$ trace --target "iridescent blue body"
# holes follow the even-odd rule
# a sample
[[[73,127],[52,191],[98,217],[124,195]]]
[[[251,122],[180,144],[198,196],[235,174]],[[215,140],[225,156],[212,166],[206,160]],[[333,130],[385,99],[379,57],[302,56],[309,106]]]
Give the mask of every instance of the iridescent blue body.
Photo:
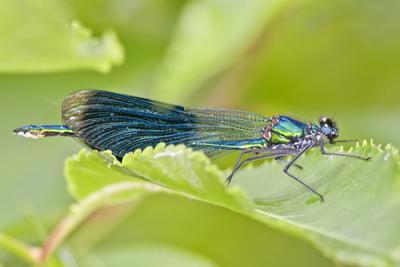
[[[230,151],[241,150],[241,155],[232,173],[228,178],[229,183],[236,170],[246,162],[262,158],[279,158],[294,155],[295,159],[288,163],[284,170],[289,176],[295,179],[322,198],[322,195],[286,171],[299,156],[312,147],[320,146],[322,154],[330,154],[324,151],[324,142],[333,143],[338,134],[338,130],[333,120],[325,117],[320,118],[319,124],[307,124],[286,116],[280,116],[268,117],[249,112],[228,109],[194,108],[168,104],[138,97],[97,90],[83,90],[72,94],[64,100],[62,108],[62,117],[65,125],[44,125],[40,126],[30,125],[15,129],[14,133],[25,137],[38,138],[50,136],[68,136],[76,137],[90,147],[99,150],[111,150],[114,155],[121,159],[126,153],[162,142],[169,144],[183,144],[196,150],[203,150],[210,158]],[[241,161],[242,157],[247,154],[256,155]],[[343,156],[360,157],[346,154],[338,154]]]

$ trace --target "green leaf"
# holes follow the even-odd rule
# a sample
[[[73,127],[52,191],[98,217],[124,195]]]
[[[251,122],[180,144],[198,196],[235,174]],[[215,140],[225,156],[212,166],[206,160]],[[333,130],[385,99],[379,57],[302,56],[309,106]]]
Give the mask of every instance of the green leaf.
[[[112,31],[105,32],[100,38],[94,38],[89,30],[72,18],[71,12],[66,5],[59,1],[42,0],[36,1],[32,0],[16,1],[9,0],[0,2],[0,72],[7,73],[46,72],[88,69],[103,72],[109,72],[112,66],[121,63],[123,59],[123,49],[116,36]]]
[[[97,263],[113,260],[120,253],[132,249],[134,254],[135,245],[141,246],[145,241],[179,248],[193,255],[201,255],[210,262],[215,262],[223,266],[256,266],[262,264],[269,266],[275,266],[281,264],[285,266],[292,266],[296,263],[312,267],[333,266],[328,260],[304,240],[267,226],[247,216],[231,211],[227,209],[191,199],[186,196],[180,196],[155,184],[132,182],[124,182],[106,186],[91,195],[72,207],[69,213],[59,224],[38,252],[39,258],[44,259],[51,255],[69,255],[68,258],[79,262],[94,257]],[[183,259],[178,255],[171,254],[167,256],[169,262],[175,262]],[[158,261],[160,257],[166,259],[163,255],[154,254],[154,261]],[[137,205],[145,196],[147,200],[141,205]],[[60,247],[57,254],[53,252],[56,247]],[[194,259],[195,264],[200,259]]]
[[[169,92],[166,99],[170,100],[183,99],[189,95],[204,82],[222,71],[244,54],[262,31],[266,23],[271,20],[277,9],[287,2],[281,0],[265,1],[261,0],[251,1],[205,0],[200,1],[189,1],[184,9],[165,59],[159,70],[155,87],[154,94],[156,96],[165,91]]]
[[[107,230],[111,229],[122,220],[125,215],[130,212],[132,208],[131,204],[136,204],[146,196],[156,193],[173,193],[169,190],[155,184],[139,182],[121,182],[105,186],[98,190],[94,193],[85,198],[77,204],[72,205],[69,212],[53,231],[45,242],[37,251],[35,260],[39,263],[45,263],[49,258],[53,256],[53,252],[62,245],[71,234],[88,221],[95,216],[96,212],[100,213],[101,210],[120,205],[120,209],[116,208],[112,213],[111,220],[104,226]],[[98,231],[96,234],[96,241],[102,237]],[[127,209],[123,204],[129,204]],[[109,232],[102,229],[105,234]],[[87,241],[85,243],[91,243]]]
[[[155,148],[148,148],[143,151],[138,150],[125,156],[121,164],[108,152],[84,151],[74,158],[68,160],[66,164],[66,175],[75,196],[82,200],[71,208],[70,212],[53,232],[40,251],[39,259],[45,259],[52,255],[54,250],[67,241],[73,232],[78,233],[77,241],[70,244],[80,251],[84,251],[99,243],[104,244],[116,244],[136,240],[132,235],[122,228],[132,229],[129,218],[134,215],[139,203],[146,198],[161,194],[169,198],[176,196],[186,199],[197,199],[206,206],[225,208],[238,212],[244,218],[262,225],[257,232],[266,227],[270,233],[262,238],[274,240],[276,238],[282,240],[288,237],[292,239],[284,248],[288,251],[298,251],[300,245],[315,257],[320,253],[345,265],[378,266],[395,266],[400,264],[399,250],[400,246],[400,216],[398,212],[400,205],[400,162],[397,150],[390,146],[383,148],[364,142],[362,146],[357,146],[349,152],[360,155],[373,157],[369,162],[340,157],[324,156],[317,149],[309,153],[299,161],[305,170],[290,170],[324,195],[326,200],[322,202],[299,184],[282,174],[282,166],[276,162],[269,162],[257,167],[246,168],[239,172],[233,181],[238,187],[225,187],[224,176],[205,156],[202,152],[195,152],[181,145],[175,146],[167,146],[160,144]],[[243,189],[254,204],[252,212],[247,199],[239,188]],[[232,224],[231,219],[221,219],[217,220],[218,224]],[[235,233],[246,232],[247,228],[236,227]],[[92,181],[96,177],[101,181],[92,185],[85,180]],[[191,246],[185,243],[192,250],[196,251],[201,248]],[[307,242],[314,244],[310,251]],[[115,184],[109,177],[116,177]],[[173,224],[168,224],[170,228],[173,233]],[[205,216],[204,220],[210,220],[211,217]],[[140,181],[137,176],[145,180]],[[169,218],[173,214],[168,212]]]
[[[79,154],[66,160],[65,167],[65,175],[68,182],[68,190],[71,195],[78,200],[84,199],[85,197],[108,185],[126,181],[132,182],[144,180],[136,177],[122,168],[120,163],[109,151],[103,152],[85,150],[81,150]]]
[[[70,190],[74,196],[82,201],[72,208],[70,213],[54,231],[51,236],[56,236],[56,240],[50,237],[51,243],[43,246],[52,249],[43,252],[46,257],[56,248],[68,239],[70,234],[79,231],[74,235],[77,240],[71,245],[78,250],[86,250],[99,242],[105,244],[101,241],[109,235],[113,236],[121,224],[137,205],[142,200],[155,193],[162,193],[180,195],[186,198],[192,198],[245,213],[249,212],[249,202],[237,188],[226,188],[224,174],[216,168],[202,152],[194,152],[190,149],[183,146],[166,146],[160,143],[155,149],[147,148],[143,152],[139,150],[125,156],[121,164],[108,152],[89,151],[83,150],[75,157],[66,160],[66,175]],[[135,182],[139,176],[155,183],[150,183],[146,181]],[[133,200],[133,205],[124,206],[123,202],[128,203]],[[107,250],[113,250],[116,245],[114,240],[112,247]],[[112,220],[105,219],[112,213]],[[233,227],[233,222],[226,222]],[[101,225],[97,224],[96,221],[101,221]],[[114,181],[111,177],[117,177]]]
[[[197,255],[191,251],[185,251],[184,249],[166,245],[154,243],[144,243],[142,244],[125,244],[122,246],[113,247],[113,249],[108,248],[104,249],[99,249],[84,258],[84,266],[90,267],[93,266],[125,266],[127,263],[130,266],[136,266],[157,267],[161,266],[166,267],[184,267],[188,266],[199,267],[215,267],[219,266],[203,256]]]
[[[65,175],[67,179],[70,193],[77,199],[81,199],[95,192],[104,186],[120,182],[145,181],[150,181],[167,187],[174,190],[177,194],[183,194],[187,196],[197,198],[209,203],[227,207],[234,210],[243,211],[249,210],[249,203],[244,195],[236,187],[226,187],[224,175],[202,152],[194,152],[189,148],[182,146],[168,146],[161,143],[154,148],[148,147],[143,151],[137,150],[133,153],[126,154],[121,163],[113,156],[110,151],[102,152],[82,150],[78,155],[66,161],[65,170]]]
[[[34,254],[32,250],[25,244],[18,240],[14,239],[14,238],[9,236],[4,233],[0,232],[0,249],[7,251],[11,254],[12,254],[16,257],[26,262],[30,263],[34,263]]]
[[[234,184],[238,184],[255,202],[258,215],[269,224],[274,224],[292,231],[299,232],[310,240],[327,255],[337,261],[366,266],[396,266],[400,264],[400,162],[397,149],[388,145],[383,149],[379,146],[364,142],[362,146],[358,146],[347,152],[360,155],[373,157],[369,162],[342,157],[322,156],[318,148],[309,153],[299,161],[305,170],[290,169],[292,172],[325,196],[325,201],[321,203],[318,198],[296,182],[292,180],[282,172],[283,165],[277,163],[265,164],[259,167],[244,169],[235,177]]]
[[[129,153],[123,157],[122,165],[125,169],[129,170],[139,176],[151,181],[165,186],[178,192],[182,192],[188,195],[209,203],[222,206],[239,211],[244,212],[249,209],[249,203],[243,193],[235,187],[226,187],[224,174],[214,165],[210,161],[202,152],[194,151],[181,145],[175,146],[166,146],[162,142],[154,148],[149,147],[142,151],[137,149],[134,153]]]
[[[150,195],[139,205],[131,203],[95,210],[89,218],[84,221],[67,242],[68,247],[72,248],[77,259],[88,253],[97,255],[107,251],[111,255],[113,251],[128,246],[140,246],[144,243],[161,244],[174,247],[208,259],[220,266],[240,267],[245,266],[289,266],[328,267],[335,266],[308,242],[268,226],[245,215],[240,214],[227,209],[173,194],[157,194]],[[98,239],[100,234],[100,241],[93,247],[89,244]],[[157,260],[158,253],[154,253],[154,260]],[[165,259],[168,263],[176,259]]]
[[[256,207],[251,216],[281,230],[312,241],[317,248],[336,261],[351,264],[369,265],[371,262],[377,266],[391,266],[399,263],[400,231],[399,233],[400,217],[397,211],[400,206],[399,158],[395,149],[389,146],[383,149],[373,144],[354,147],[352,153],[372,156],[372,160],[368,162],[347,158],[324,156],[316,149],[300,160],[300,164],[304,165],[304,170],[292,170],[296,175],[300,176],[325,196],[326,200],[321,203],[317,197],[282,173],[283,166],[277,163],[270,163],[257,167],[244,169],[236,176],[233,183],[239,185],[255,203]],[[161,144],[154,149],[150,148],[126,155],[123,160],[122,167],[146,179],[166,187],[173,192],[231,209],[249,215],[246,209],[248,205],[246,200],[236,187],[226,189],[223,174],[200,152],[194,152],[181,146],[166,146]]]

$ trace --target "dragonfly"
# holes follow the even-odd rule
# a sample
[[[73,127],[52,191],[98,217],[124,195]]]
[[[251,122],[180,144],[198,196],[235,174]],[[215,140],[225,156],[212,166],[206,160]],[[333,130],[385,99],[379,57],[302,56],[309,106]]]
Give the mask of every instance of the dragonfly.
[[[328,152],[325,148],[325,144],[334,144],[342,141],[336,140],[339,134],[339,130],[334,120],[324,116],[320,118],[318,123],[305,123],[287,116],[281,115],[269,117],[250,112],[230,109],[194,107],[187,107],[160,102],[144,98],[100,90],[80,90],[66,97],[62,105],[62,115],[63,125],[27,125],[13,130],[14,134],[35,139],[56,136],[64,136],[77,138],[89,147],[101,151],[110,150],[120,160],[127,153],[163,142],[167,144],[183,144],[195,150],[201,150],[210,157],[215,157],[228,152],[241,151],[238,159],[231,173],[226,180],[228,185],[237,171],[246,163],[262,159],[273,158],[287,162],[282,171],[291,178],[319,197],[323,202],[324,196],[297,176],[289,172],[292,166],[299,166],[295,163],[306,151],[318,146],[323,155],[347,157],[363,160],[367,160],[371,158],[352,154]],[[341,140],[344,142],[357,140]],[[292,159],[286,161],[287,156]]]

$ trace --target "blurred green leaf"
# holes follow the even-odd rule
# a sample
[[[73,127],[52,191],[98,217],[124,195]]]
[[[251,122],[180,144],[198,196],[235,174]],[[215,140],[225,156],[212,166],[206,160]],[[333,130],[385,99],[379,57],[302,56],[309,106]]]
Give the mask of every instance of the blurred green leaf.
[[[37,1],[31,0],[24,1],[0,1],[0,72],[9,73],[53,72],[58,71],[83,70],[94,70],[108,73],[113,65],[122,63],[124,56],[123,49],[114,32],[108,31],[99,38],[94,38],[89,30],[72,18],[71,11],[63,2],[57,1],[41,0]]]
[[[12,237],[0,232],[0,250],[4,250],[18,258],[22,260],[30,263],[33,264],[35,259],[34,260],[33,252],[28,246],[20,241],[15,239]]]
[[[328,111],[334,110],[339,112],[342,108],[362,108],[365,112],[377,107],[381,112],[396,107],[398,113],[398,101],[400,94],[397,89],[400,82],[400,77],[397,70],[400,69],[400,25],[397,21],[397,11],[400,7],[400,2],[390,0],[374,1],[354,0],[350,1],[340,0],[336,1],[312,1],[306,5],[297,5],[286,12],[275,21],[273,29],[260,45],[257,55],[252,62],[250,69],[246,70],[246,78],[252,77],[248,84],[238,83],[245,86],[232,88],[240,91],[241,100],[245,99],[248,103],[269,107],[274,105],[286,110],[291,107],[310,108],[315,112],[317,108],[323,108]],[[379,104],[384,102],[386,104],[378,108]],[[344,112],[343,116],[351,116]]]
[[[50,236],[40,249],[38,259],[45,261],[54,254],[52,253],[63,244],[72,232],[76,231],[86,220],[90,220],[95,213],[112,206],[122,205],[125,203],[134,203],[141,200],[148,195],[161,192],[171,193],[169,190],[155,184],[139,182],[119,182],[101,188],[77,204],[72,205],[69,213],[53,231]],[[111,222],[108,222],[102,229],[104,233],[97,232],[95,236],[95,241],[97,241],[103,237],[102,235],[106,234],[121,221],[126,214],[132,210],[130,209],[115,209],[112,213]],[[85,245],[90,242],[86,240]]]
[[[97,250],[95,253],[91,253],[82,260],[84,262],[84,266],[88,267],[97,266],[95,267],[108,266],[126,266],[127,262],[131,266],[161,267],[159,266],[168,267],[215,267],[219,266],[203,256],[197,255],[192,251],[186,251],[183,249],[163,244],[145,243],[143,244],[125,244],[122,246],[113,247],[113,249],[109,249],[109,248]]]
[[[75,17],[94,32],[95,36],[99,36],[106,29],[114,29],[126,52],[124,62],[121,66],[112,68],[111,72],[106,74],[92,71],[76,71],[64,73],[6,74],[0,74],[0,86],[5,90],[0,90],[0,98],[5,99],[0,106],[0,114],[7,114],[12,111],[14,116],[2,116],[2,130],[0,134],[0,143],[3,150],[8,152],[0,155],[1,168],[4,179],[0,179],[0,202],[11,202],[13,206],[5,205],[1,210],[0,225],[6,225],[19,220],[28,212],[34,211],[39,217],[53,220],[57,216],[61,216],[62,211],[66,209],[71,200],[67,194],[61,170],[66,157],[80,150],[80,145],[72,140],[59,138],[40,140],[25,140],[12,135],[11,131],[16,127],[31,123],[60,123],[60,109],[63,97],[80,88],[99,88],[145,96],[149,89],[153,71],[161,59],[180,10],[180,0],[173,0],[166,2],[161,0],[141,1],[139,6],[137,1],[115,1],[111,0],[97,1],[69,1],[60,0],[72,8],[67,7],[65,11],[72,10]],[[77,9],[71,2],[76,2],[84,7]],[[19,168],[16,162],[24,162],[24,168]],[[154,29],[149,32],[148,28]]]
[[[169,92],[164,100],[171,100],[184,99],[192,94],[203,82],[219,73],[245,53],[261,32],[266,24],[286,1],[279,0],[267,1],[260,0],[250,1],[204,0],[200,1],[195,0],[188,2],[182,12],[180,20],[163,63],[159,69],[155,84],[154,95],[157,96],[165,91]]]

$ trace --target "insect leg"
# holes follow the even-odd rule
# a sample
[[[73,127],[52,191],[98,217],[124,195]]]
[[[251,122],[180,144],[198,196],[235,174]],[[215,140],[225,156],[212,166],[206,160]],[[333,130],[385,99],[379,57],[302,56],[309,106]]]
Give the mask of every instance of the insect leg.
[[[282,157],[276,157],[275,159],[278,161],[280,161],[287,164],[291,161],[284,159],[284,156],[280,156]],[[300,165],[295,163],[292,165],[297,168],[302,170],[304,168]]]
[[[330,142],[330,144],[343,143],[353,142],[357,142],[360,141],[355,139],[353,140],[335,140]]]
[[[233,170],[232,173],[228,176],[226,180],[226,181],[228,185],[231,181],[233,176],[239,168],[240,166],[241,160],[244,154],[248,153],[247,151],[249,150],[242,150],[237,161]]]
[[[341,156],[347,157],[354,158],[362,160],[369,160],[372,158],[370,157],[364,157],[356,155],[351,154],[341,153],[328,152],[326,151],[324,145],[324,143],[321,139],[320,145],[320,149],[322,154],[324,155]]]
[[[288,172],[289,168],[296,163],[294,162],[297,161],[301,155],[302,155],[309,149],[313,147],[314,146],[308,146],[304,148],[304,149],[297,153],[297,155],[287,164],[283,170],[283,172],[293,179],[298,182],[305,187],[310,191],[320,197],[321,201],[324,201],[324,199],[323,195],[318,192],[310,186],[304,182],[299,178]]]
[[[257,155],[252,157],[250,157],[242,161],[241,160],[244,154],[253,153],[255,152],[251,151],[242,151],[241,155],[240,155],[236,164],[232,172],[227,178],[226,180],[228,184],[231,182],[233,176],[240,167],[249,162],[260,159],[272,158],[281,157],[292,155],[294,154],[294,150],[290,150],[284,151],[286,150],[273,151],[274,153],[265,154],[261,155]],[[265,150],[265,148],[263,152],[271,152],[271,150]],[[255,153],[259,153],[262,151],[258,151]]]

